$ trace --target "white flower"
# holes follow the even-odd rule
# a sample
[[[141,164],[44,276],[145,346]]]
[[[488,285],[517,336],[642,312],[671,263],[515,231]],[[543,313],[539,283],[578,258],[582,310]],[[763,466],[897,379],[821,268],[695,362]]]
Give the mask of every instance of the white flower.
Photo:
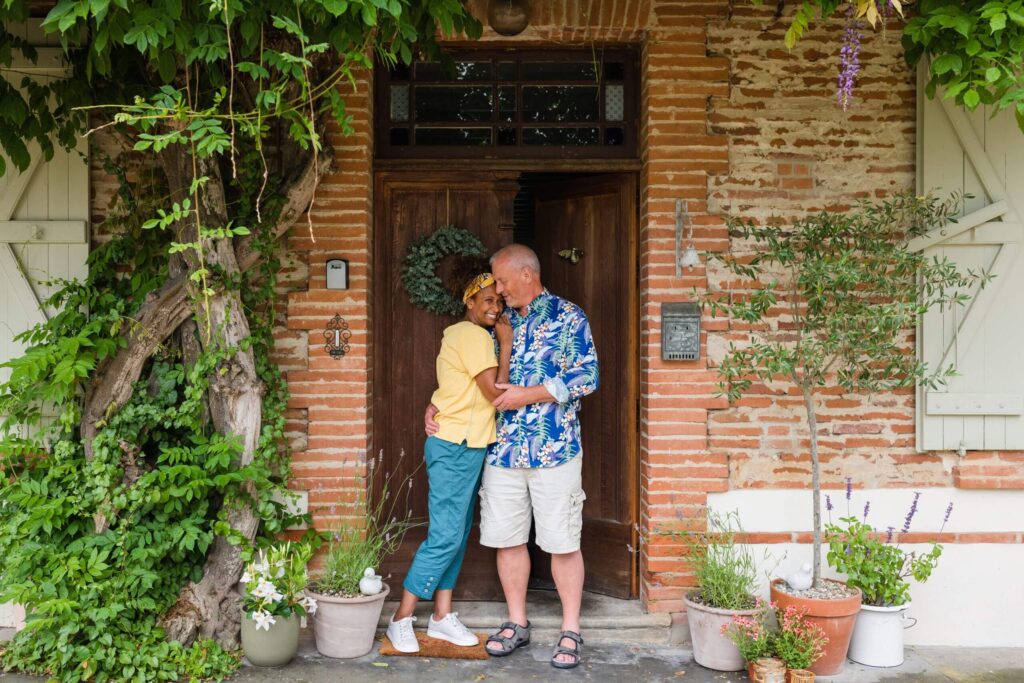
[[[303,606],[309,615],[313,615],[316,611],[318,606],[314,598],[308,596],[304,596],[300,601]]]
[[[253,577],[248,570],[242,574],[240,581],[243,583],[250,583],[253,579]]]
[[[274,584],[262,577],[260,577],[256,588],[251,590],[251,594],[256,597],[266,599],[271,602],[278,602],[284,597],[276,588]]]
[[[275,619],[272,615],[265,611],[254,611],[252,615],[252,619],[255,623],[255,628],[258,630],[262,628],[268,631],[270,630],[270,626],[276,623]]]

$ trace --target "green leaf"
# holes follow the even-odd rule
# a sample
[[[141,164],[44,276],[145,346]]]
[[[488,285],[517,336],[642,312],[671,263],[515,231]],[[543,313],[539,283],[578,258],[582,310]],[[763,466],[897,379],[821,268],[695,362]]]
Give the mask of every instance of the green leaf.
[[[966,106],[972,110],[979,104],[980,98],[978,92],[974,89],[969,89],[963,96],[963,101]]]
[[[959,73],[962,68],[962,60],[960,56],[956,54],[945,54],[932,62],[931,69],[934,74],[941,75],[952,71]]]
[[[986,70],[985,75],[986,80],[990,83],[993,83],[1000,79],[1001,74],[1001,70],[996,67],[991,67]]]

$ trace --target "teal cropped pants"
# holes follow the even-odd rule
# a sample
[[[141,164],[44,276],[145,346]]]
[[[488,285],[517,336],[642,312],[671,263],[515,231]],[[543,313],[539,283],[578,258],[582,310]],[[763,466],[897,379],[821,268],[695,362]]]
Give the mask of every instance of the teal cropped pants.
[[[436,590],[450,590],[454,588],[463,562],[474,515],[486,448],[469,448],[465,442],[456,444],[431,436],[425,443],[425,456],[429,484],[428,499],[428,531],[426,540],[419,547],[403,584],[405,588],[422,599],[431,600]]]

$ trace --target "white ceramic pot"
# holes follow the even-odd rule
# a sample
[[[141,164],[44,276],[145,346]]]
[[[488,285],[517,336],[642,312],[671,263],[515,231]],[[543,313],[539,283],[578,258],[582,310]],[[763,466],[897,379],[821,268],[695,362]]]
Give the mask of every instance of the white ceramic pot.
[[[381,592],[375,595],[348,598],[323,595],[307,590],[308,594],[317,601],[317,609],[312,620],[312,624],[317,650],[324,656],[336,658],[354,658],[368,654],[373,648],[378,623],[389,588],[385,583]]]
[[[909,602],[903,605],[887,607],[862,605],[855,624],[847,657],[857,663],[877,667],[893,667],[901,665],[904,660],[904,630],[914,625],[917,620],[906,618],[906,611],[910,606]]]
[[[738,671],[745,668],[745,663],[737,647],[726,635],[722,634],[722,627],[731,623],[733,616],[754,616],[758,610],[728,610],[709,607],[693,601],[688,594],[684,599],[695,661],[703,667],[720,671]]]

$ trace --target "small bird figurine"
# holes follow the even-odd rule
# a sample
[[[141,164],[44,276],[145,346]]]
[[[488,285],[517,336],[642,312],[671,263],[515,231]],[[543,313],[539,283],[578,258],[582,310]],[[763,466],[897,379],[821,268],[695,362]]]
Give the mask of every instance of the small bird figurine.
[[[380,593],[383,589],[381,576],[375,575],[375,571],[371,566],[365,569],[363,578],[359,582],[359,588],[361,593],[365,595],[374,595]]]
[[[784,577],[785,581],[791,589],[798,591],[806,590],[811,587],[813,579],[812,571],[812,567],[810,563],[804,563],[801,567],[799,571],[792,572]]]

